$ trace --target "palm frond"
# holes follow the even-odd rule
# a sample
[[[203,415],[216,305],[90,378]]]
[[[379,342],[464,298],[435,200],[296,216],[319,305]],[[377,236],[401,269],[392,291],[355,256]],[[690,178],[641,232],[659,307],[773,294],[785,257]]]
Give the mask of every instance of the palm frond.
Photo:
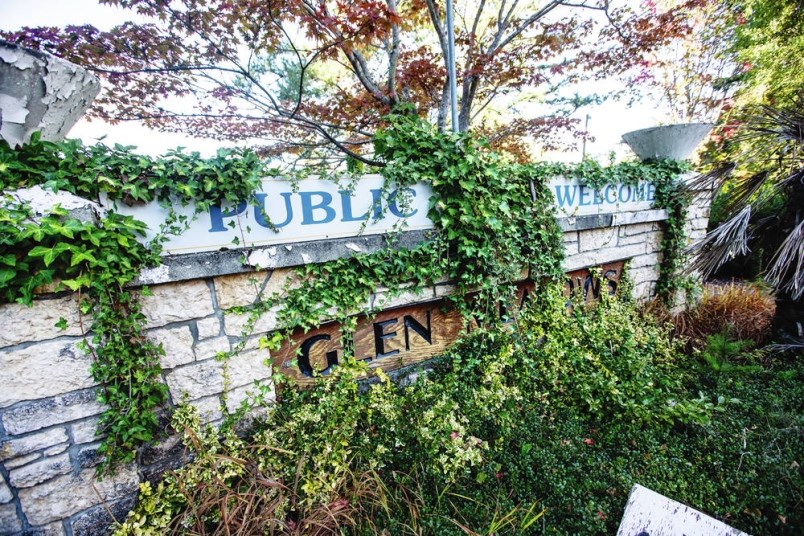
[[[801,221],[789,234],[777,251],[771,262],[771,266],[765,279],[775,287],[788,292],[796,301],[804,295],[804,221]]]
[[[736,167],[736,164],[729,162],[714,169],[706,173],[700,174],[691,180],[685,183],[684,188],[689,191],[712,190],[715,196],[720,193],[725,183]]]
[[[699,241],[687,248],[686,253],[693,259],[687,269],[688,273],[695,272],[701,273],[704,277],[708,277],[727,261],[737,256],[747,254],[750,250],[748,244],[751,234],[749,225],[751,216],[751,205],[749,204],[735,216],[724,222]]]

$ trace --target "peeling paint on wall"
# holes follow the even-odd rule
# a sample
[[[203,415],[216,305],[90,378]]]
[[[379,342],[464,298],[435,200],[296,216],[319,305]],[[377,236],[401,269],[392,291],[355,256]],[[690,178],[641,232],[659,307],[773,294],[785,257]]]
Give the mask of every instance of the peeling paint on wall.
[[[0,137],[13,146],[25,143],[34,131],[41,131],[43,139],[53,141],[62,139],[86,110],[100,90],[100,85],[96,77],[79,66],[45,53],[30,50],[8,43],[0,42]]]

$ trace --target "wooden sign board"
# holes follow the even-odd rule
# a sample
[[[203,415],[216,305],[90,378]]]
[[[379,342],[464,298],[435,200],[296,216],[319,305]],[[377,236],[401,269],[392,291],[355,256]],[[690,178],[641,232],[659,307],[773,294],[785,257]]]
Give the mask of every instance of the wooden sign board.
[[[389,371],[424,361],[443,353],[467,330],[475,329],[478,325],[473,322],[465,327],[460,313],[451,307],[447,299],[440,299],[384,310],[372,316],[362,315],[357,318],[357,324],[353,339],[355,358],[366,363],[369,367]],[[340,323],[330,322],[312,330],[295,332],[272,356],[274,370],[293,379],[302,386],[311,384],[316,376],[326,376],[341,362],[344,350],[341,338]],[[600,280],[593,277],[589,270],[578,270],[569,274],[565,289],[567,295],[578,290],[588,302],[598,299],[601,292],[615,293],[624,262],[620,261],[602,266]],[[512,312],[500,308],[501,319],[510,322],[527,302],[535,287],[535,281],[527,280],[517,284],[517,310]]]

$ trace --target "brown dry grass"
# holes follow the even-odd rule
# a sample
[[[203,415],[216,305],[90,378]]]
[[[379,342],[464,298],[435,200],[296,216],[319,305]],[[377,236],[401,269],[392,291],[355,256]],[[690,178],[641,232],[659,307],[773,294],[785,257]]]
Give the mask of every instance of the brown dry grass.
[[[707,336],[726,332],[733,339],[751,340],[758,346],[767,340],[776,310],[776,302],[770,292],[756,285],[736,282],[725,284],[709,284],[705,285],[702,297],[696,305],[672,317],[658,302],[651,302],[644,307],[647,312],[662,321],[672,322],[675,335],[687,338],[692,345],[699,348],[705,345]]]

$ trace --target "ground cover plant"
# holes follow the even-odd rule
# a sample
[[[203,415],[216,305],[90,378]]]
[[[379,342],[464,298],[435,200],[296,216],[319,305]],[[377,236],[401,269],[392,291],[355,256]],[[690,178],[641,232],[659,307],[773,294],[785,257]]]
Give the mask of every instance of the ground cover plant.
[[[248,436],[234,435],[235,415],[220,431],[204,428],[189,408],[179,408],[173,421],[196,456],[188,466],[142,488],[139,505],[120,533],[355,533],[428,534],[561,532],[567,533],[610,532],[617,526],[629,487],[636,481],[756,532],[800,529],[800,390],[800,372],[795,363],[777,365],[763,360],[746,380],[743,360],[726,367],[737,348],[712,340],[709,357],[685,355],[663,325],[648,321],[627,302],[605,297],[596,308],[568,302],[561,290],[561,240],[544,180],[557,173],[586,180],[591,186],[649,178],[672,210],[671,226],[681,227],[684,203],[673,179],[685,166],[675,163],[557,166],[516,164],[493,153],[483,141],[466,134],[442,134],[404,109],[376,139],[387,178],[403,185],[424,179],[436,193],[430,208],[438,237],[412,250],[393,249],[299,268],[300,286],[280,297],[282,329],[264,343],[270,347],[294,328],[309,328],[334,311],[348,331],[356,306],[382,282],[398,293],[411,279],[421,286],[445,277],[459,289],[452,304],[484,327],[471,333],[409,387],[400,389],[379,372],[370,385],[356,381],[367,374],[366,366],[348,360],[313,389],[298,390],[276,374],[281,400]],[[35,223],[26,207],[8,201],[2,208],[4,273],[0,286],[6,301],[31,302],[33,288],[47,282],[85,293],[84,314],[92,313],[93,347],[100,357],[93,371],[111,407],[105,418],[108,470],[156,434],[155,412],[166,395],[156,380],[161,348],[147,342],[134,292],[126,286],[144,265],[157,260],[158,244],[135,246],[139,223],[108,216],[96,230],[55,213]],[[222,153],[210,160],[179,154],[153,161],[135,156],[126,148],[85,148],[73,143],[35,142],[19,151],[0,145],[2,180],[9,187],[37,184],[94,197],[102,189],[121,202],[157,199],[202,205],[248,196],[264,169],[254,155]],[[514,298],[511,282],[525,264],[538,286],[527,309],[517,318],[500,319],[500,304]],[[663,253],[675,265],[683,236],[675,236]],[[269,296],[250,311],[256,317],[276,303]],[[673,269],[666,271],[667,289],[678,288]],[[129,388],[143,395],[139,400],[124,396]]]
[[[682,353],[665,326],[651,321],[625,300],[607,298],[591,309],[576,303],[568,313],[565,297],[556,285],[535,300],[515,325],[470,333],[412,385],[400,389],[379,372],[378,382],[362,388],[355,380],[362,367],[339,367],[336,379],[321,379],[312,390],[285,389],[281,403],[271,407],[265,421],[245,438],[201,428],[187,407],[179,412],[176,422],[198,454],[196,460],[155,486],[143,484],[140,504],[119,529],[118,534],[207,533],[248,533],[246,520],[259,520],[260,530],[275,534],[464,534],[613,533],[618,526],[630,487],[637,482],[700,509],[750,533],[796,534],[802,528],[802,482],[799,465],[802,453],[802,364],[782,356],[746,373],[741,367],[715,369],[704,357]]]

